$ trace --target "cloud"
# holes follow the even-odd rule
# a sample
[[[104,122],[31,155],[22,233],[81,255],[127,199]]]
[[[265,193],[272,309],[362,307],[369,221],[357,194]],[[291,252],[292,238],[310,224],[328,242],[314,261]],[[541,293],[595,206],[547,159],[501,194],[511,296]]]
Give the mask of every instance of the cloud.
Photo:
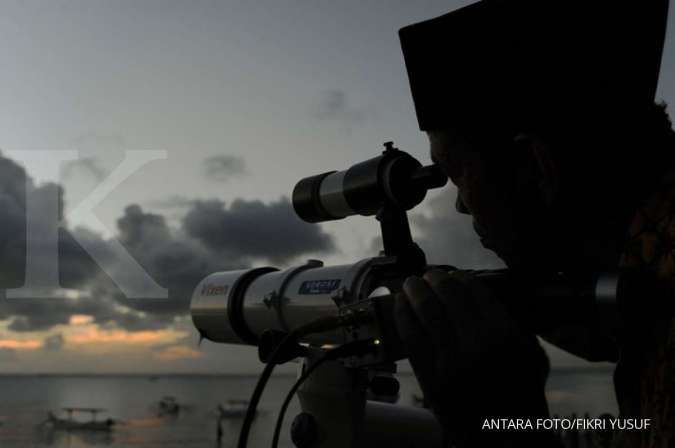
[[[85,228],[62,228],[59,233],[59,280],[62,287],[74,289],[75,293],[48,299],[30,298],[12,299],[0,296],[0,320],[6,321],[9,330],[16,332],[45,331],[59,325],[68,325],[78,316],[88,316],[92,323],[106,330],[120,329],[127,332],[156,331],[172,326],[187,313],[193,289],[200,280],[212,272],[245,267],[262,260],[285,264],[302,255],[329,252],[336,248],[332,237],[322,231],[320,226],[307,224],[297,219],[287,198],[268,203],[238,199],[227,206],[219,201],[185,201],[185,215],[176,227],[169,225],[164,215],[145,211],[137,204],[128,205],[117,222],[117,239],[157,283],[169,291],[169,299],[126,299],[108,275],[114,274],[131,282],[135,281],[124,264],[115,258],[107,240]],[[0,231],[0,288],[20,288],[25,282],[26,248],[26,195],[45,204],[56,196],[63,210],[63,188],[56,184],[36,185],[19,165],[0,155],[0,221],[3,225]],[[50,208],[39,206],[35,220],[43,229],[31,235],[32,263],[51,263],[47,226],[55,221],[45,214]],[[77,241],[87,241],[106,260],[107,274],[99,267]]]
[[[346,125],[351,125],[363,122],[366,118],[365,111],[352,105],[345,90],[334,89],[328,90],[322,92],[314,108],[313,115],[317,120],[336,121]]]
[[[336,249],[332,237],[323,232],[320,226],[306,223],[296,216],[291,203],[286,197],[277,201],[266,204],[260,201],[234,200],[228,208],[221,200],[199,201],[186,215],[183,223],[184,231],[227,259],[233,260],[235,265],[243,260],[267,259],[275,263],[286,263],[302,254],[313,253],[327,253]]]
[[[94,322],[103,325],[113,325],[132,330],[153,325],[151,320],[141,323],[140,317],[131,312],[131,318],[127,316],[128,312],[124,310],[109,297],[101,297],[94,299],[90,297],[81,297],[77,299],[39,298],[28,298],[14,299],[2,298],[2,304],[0,304],[0,319],[9,321],[8,330],[15,332],[27,332],[48,330],[58,325],[66,325],[70,324],[72,317],[78,315],[91,315]]]
[[[204,175],[209,179],[221,182],[225,182],[230,180],[234,177],[238,177],[247,174],[248,171],[245,162],[243,158],[231,155],[219,155],[206,158],[203,162]]]

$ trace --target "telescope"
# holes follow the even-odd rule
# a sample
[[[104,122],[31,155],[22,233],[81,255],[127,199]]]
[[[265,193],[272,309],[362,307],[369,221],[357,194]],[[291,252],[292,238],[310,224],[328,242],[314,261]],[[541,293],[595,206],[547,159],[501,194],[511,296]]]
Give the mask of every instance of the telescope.
[[[293,423],[290,436],[298,448],[335,448],[376,446],[403,447],[442,447],[441,431],[432,413],[426,409],[368,400],[368,395],[396,397],[398,390],[395,362],[407,357],[394,327],[392,311],[394,296],[401,291],[403,282],[411,275],[421,275],[428,269],[425,254],[412,239],[407,212],[422,202],[429,190],[446,185],[447,177],[437,165],[423,166],[418,160],[387,142],[382,154],[341,171],[333,171],[301,179],[293,189],[292,202],[297,215],[309,223],[319,223],[355,215],[373,216],[379,221],[383,246],[378,255],[348,264],[327,267],[318,259],[281,270],[271,266],[214,273],[203,279],[194,290],[191,303],[192,320],[202,337],[215,342],[257,346],[261,361],[267,363],[261,379],[277,364],[296,358],[302,358],[297,386],[302,410]],[[569,278],[559,273],[542,278],[502,270],[472,272],[496,292],[518,320],[535,333],[594,315],[608,316],[606,322],[618,322],[616,303],[629,303],[626,298],[645,291],[645,276],[610,273],[591,274]],[[244,448],[250,421],[243,424],[239,447]]]
[[[191,306],[193,321],[203,337],[216,342],[259,345],[264,331],[271,330],[286,332],[320,317],[361,316],[352,325],[306,335],[300,341],[317,347],[338,345],[359,339],[372,338],[380,342],[378,353],[356,361],[360,365],[395,361],[404,357],[391,323],[392,294],[401,290],[403,281],[410,275],[422,274],[426,266],[425,254],[412,240],[406,212],[421,202],[429,189],[445,186],[447,178],[437,165],[425,166],[408,154],[395,148],[388,141],[382,154],[343,171],[333,171],[306,178],[298,182],[293,192],[292,201],[296,213],[305,221],[314,223],[342,218],[353,215],[376,216],[381,225],[384,249],[380,255],[351,264],[328,266],[317,260],[310,260],[303,264],[282,270],[272,267],[264,267],[215,273],[207,277],[196,287]]]

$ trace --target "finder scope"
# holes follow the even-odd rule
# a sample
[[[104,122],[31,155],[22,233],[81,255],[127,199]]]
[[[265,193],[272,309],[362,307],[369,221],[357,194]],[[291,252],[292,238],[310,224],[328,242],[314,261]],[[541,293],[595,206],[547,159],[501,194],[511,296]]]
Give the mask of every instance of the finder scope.
[[[293,191],[292,200],[295,211],[300,218],[307,222],[313,223],[340,219],[354,215],[370,216],[379,212],[386,204],[404,211],[410,210],[421,202],[425,198],[427,190],[444,186],[447,182],[447,177],[437,165],[424,166],[412,156],[394,147],[392,142],[387,142],[381,155],[356,164],[344,171],[332,171],[304,178],[297,183]]]

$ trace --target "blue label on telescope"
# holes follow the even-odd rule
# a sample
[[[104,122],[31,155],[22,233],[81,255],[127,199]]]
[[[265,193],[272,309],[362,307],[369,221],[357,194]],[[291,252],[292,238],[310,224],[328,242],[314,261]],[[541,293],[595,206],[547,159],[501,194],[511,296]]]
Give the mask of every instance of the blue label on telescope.
[[[309,295],[328,294],[335,290],[339,287],[341,280],[339,279],[329,279],[325,280],[308,280],[303,282],[300,286],[298,293],[304,295]]]

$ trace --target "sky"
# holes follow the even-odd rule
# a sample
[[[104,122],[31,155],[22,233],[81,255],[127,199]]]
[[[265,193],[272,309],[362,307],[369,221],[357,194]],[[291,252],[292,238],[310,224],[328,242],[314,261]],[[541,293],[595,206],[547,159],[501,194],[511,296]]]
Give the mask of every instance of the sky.
[[[305,225],[293,215],[288,198],[296,182],[305,176],[346,167],[380,153],[384,141],[393,140],[397,146],[428,164],[428,142],[417,126],[397,34],[398,28],[470,4],[466,1],[205,1],[0,0],[0,156],[0,207],[3,287],[19,288],[20,236],[25,226],[22,201],[24,190],[38,197],[60,196],[67,219],[62,237],[61,278],[75,292],[60,299],[5,300],[0,306],[0,373],[121,372],[253,372],[259,370],[254,348],[198,343],[186,311],[192,287],[209,272],[263,264],[289,266],[309,258],[321,258],[327,263],[347,263],[376,254],[378,227],[373,218],[357,217],[321,225]],[[476,241],[467,218],[456,214],[452,206],[453,187],[434,193],[411,216],[415,237],[433,261],[468,267],[495,267],[500,263]],[[118,240],[162,287],[170,289],[166,300],[150,303],[125,299],[77,243],[84,241],[99,249],[115,270],[115,260],[107,248]],[[118,169],[129,152],[152,150],[164,155],[132,173],[95,204],[91,214],[73,213],[104,180]],[[658,98],[675,104],[675,37],[670,29],[665,49]],[[555,351],[553,366],[578,363],[575,359]],[[75,150],[78,158],[58,164],[60,151]],[[29,150],[53,151],[52,158]]]

